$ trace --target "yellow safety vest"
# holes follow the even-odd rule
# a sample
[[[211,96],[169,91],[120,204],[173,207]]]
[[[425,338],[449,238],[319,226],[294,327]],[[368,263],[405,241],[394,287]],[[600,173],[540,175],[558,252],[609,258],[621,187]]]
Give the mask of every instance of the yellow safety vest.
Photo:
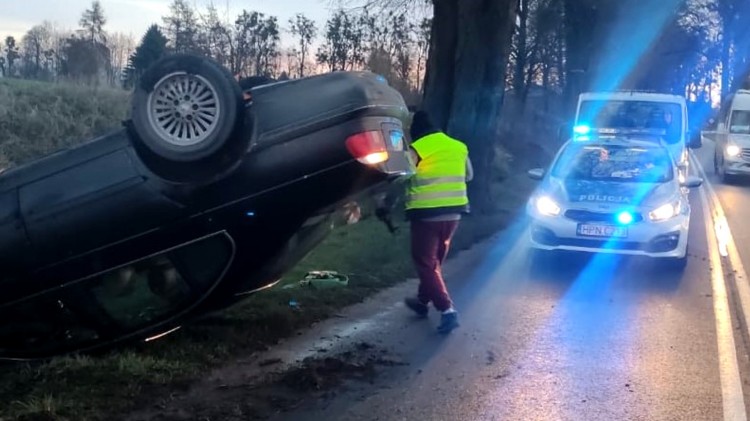
[[[437,132],[425,136],[412,143],[412,148],[418,153],[420,160],[417,165],[416,175],[410,180],[406,203],[406,210],[453,208],[460,212],[469,204],[466,182],[466,165],[468,150],[465,144],[441,132]]]

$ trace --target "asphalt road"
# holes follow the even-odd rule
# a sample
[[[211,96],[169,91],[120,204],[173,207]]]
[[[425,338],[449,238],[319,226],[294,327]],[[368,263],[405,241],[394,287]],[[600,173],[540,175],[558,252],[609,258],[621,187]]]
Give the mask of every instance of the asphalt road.
[[[747,338],[743,307],[748,296],[743,264],[750,264],[750,184],[724,186],[714,177],[711,162],[713,143],[707,141],[695,156],[705,169],[707,185],[691,193],[692,214],[689,263],[684,273],[672,273],[643,260],[606,257],[567,259],[554,267],[540,268],[531,266],[523,237],[527,221],[521,220],[488,243],[453,260],[447,269],[449,284],[459,309],[462,326],[446,338],[434,333],[439,317],[433,312],[428,320],[414,319],[400,303],[403,295],[415,288],[417,282],[386,292],[348,314],[348,319],[320,329],[314,336],[338,331],[344,342],[368,341],[382,347],[405,364],[385,369],[373,384],[351,383],[328,399],[316,399],[292,412],[279,415],[276,419],[305,420],[746,420],[745,402],[750,402],[744,383],[748,373]],[[720,223],[725,212],[727,224]]]

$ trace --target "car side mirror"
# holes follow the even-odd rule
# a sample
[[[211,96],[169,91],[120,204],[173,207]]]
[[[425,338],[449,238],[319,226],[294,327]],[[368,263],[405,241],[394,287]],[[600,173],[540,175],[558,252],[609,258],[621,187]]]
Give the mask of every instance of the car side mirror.
[[[700,149],[702,146],[702,135],[699,130],[698,133],[689,133],[689,138],[688,147],[691,149]]]
[[[570,124],[562,124],[558,129],[558,142],[563,143],[567,141],[570,137],[572,133],[572,125]]]
[[[534,169],[528,170],[527,175],[532,179],[537,180],[541,180],[544,178],[545,170],[541,168],[536,168]]]
[[[696,188],[701,186],[703,182],[703,179],[699,177],[693,176],[688,176],[685,180],[680,183],[681,187],[692,188]]]

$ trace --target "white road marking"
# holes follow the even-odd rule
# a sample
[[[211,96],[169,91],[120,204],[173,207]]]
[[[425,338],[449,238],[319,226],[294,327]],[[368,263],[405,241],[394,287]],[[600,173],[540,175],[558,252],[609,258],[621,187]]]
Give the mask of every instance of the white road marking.
[[[704,187],[707,191],[708,196],[713,204],[717,235],[720,253],[724,247],[724,251],[722,255],[728,257],[730,266],[734,272],[734,281],[740,301],[745,327],[750,338],[750,284],[736,245],[733,238],[725,213],[718,197],[712,185],[707,179],[706,173],[698,160],[694,159],[696,166],[704,180]]]
[[[704,184],[700,191],[701,201],[705,217],[704,220],[706,227],[710,265],[713,269],[711,275],[714,310],[716,326],[720,375],[724,420],[746,421],[747,417],[732,325],[729,298],[727,293],[720,249],[725,248],[730,256],[730,263],[734,264],[731,258],[732,251],[736,251],[729,227],[719,201],[708,180],[705,172],[696,158],[691,153],[691,159],[703,178]],[[747,321],[748,314],[745,301],[741,300],[744,315]],[[741,262],[738,271],[742,269]]]

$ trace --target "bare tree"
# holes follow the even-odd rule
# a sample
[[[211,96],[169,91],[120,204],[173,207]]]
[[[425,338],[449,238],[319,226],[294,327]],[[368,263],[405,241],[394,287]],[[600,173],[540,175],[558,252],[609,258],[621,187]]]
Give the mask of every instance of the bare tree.
[[[114,33],[109,39],[108,45],[107,45],[111,55],[111,71],[109,83],[113,86],[121,85],[124,79],[124,73],[128,63],[129,58],[134,51],[135,47],[135,41],[132,36],[119,33]]]
[[[252,73],[252,63],[257,54],[256,47],[257,43],[256,39],[259,27],[261,24],[261,15],[257,12],[249,12],[244,9],[235,22],[235,60],[234,58],[235,67],[232,69],[234,73],[243,73],[248,74]]]
[[[232,68],[233,46],[233,35],[230,30],[220,19],[216,7],[212,4],[207,7],[207,14],[201,15],[200,32],[198,36],[199,49],[216,60],[223,65],[229,68]]]
[[[325,41],[318,50],[317,57],[318,62],[327,66],[329,71],[344,70],[351,70],[361,68],[365,63],[367,55],[367,49],[365,28],[367,24],[367,15],[362,15],[358,17],[349,15],[343,10],[338,10],[328,19],[324,36]]]
[[[5,40],[5,61],[6,65],[5,67],[4,74],[11,77],[15,76],[16,70],[15,66],[16,62],[20,57],[19,48],[14,37],[9,35]]]
[[[417,58],[416,69],[416,87],[418,92],[422,92],[423,85],[422,83],[423,79],[424,65],[426,64],[430,43],[430,37],[432,22],[432,18],[423,18],[419,25],[414,27],[416,42],[416,54]]]
[[[175,52],[193,52],[197,50],[197,38],[199,31],[198,19],[194,10],[186,0],[173,0],[170,6],[170,15],[163,18],[165,30]]]
[[[256,43],[254,48],[255,52],[255,75],[275,75],[275,63],[280,53],[279,49],[280,31],[277,18],[273,16],[266,18],[263,14],[259,14],[260,19],[254,39]]]
[[[308,59],[310,47],[317,34],[317,28],[315,22],[302,14],[297,14],[294,18],[289,21],[291,35],[297,37],[297,43],[299,55],[298,71],[297,73],[298,77],[304,77],[306,65]]]
[[[27,78],[42,79],[42,73],[45,67],[45,61],[46,52],[50,50],[52,46],[52,35],[49,25],[43,25],[33,26],[24,36],[22,40],[22,46],[24,61],[24,69],[21,74]]]

